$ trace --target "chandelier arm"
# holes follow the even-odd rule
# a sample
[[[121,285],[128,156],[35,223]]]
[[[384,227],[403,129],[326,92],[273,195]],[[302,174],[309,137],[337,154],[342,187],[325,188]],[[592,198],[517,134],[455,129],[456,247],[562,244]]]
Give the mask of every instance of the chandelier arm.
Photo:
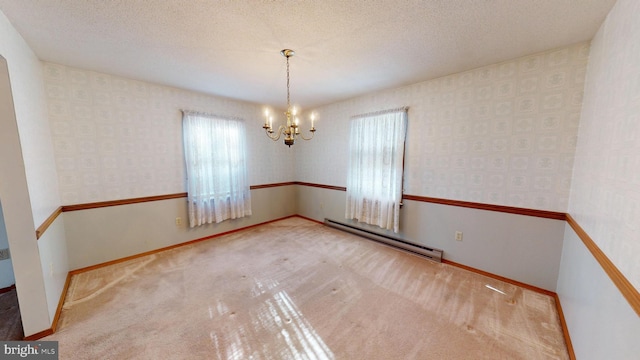
[[[302,139],[307,141],[312,139],[313,138],[315,134],[315,129],[314,131],[310,131],[311,133],[311,137],[307,138],[305,137],[303,133],[301,133],[299,134]]]
[[[272,135],[268,129],[265,129],[265,132],[268,137],[272,140],[274,141],[278,141],[280,138],[285,129],[281,124],[278,128],[278,130],[274,132],[276,135]]]

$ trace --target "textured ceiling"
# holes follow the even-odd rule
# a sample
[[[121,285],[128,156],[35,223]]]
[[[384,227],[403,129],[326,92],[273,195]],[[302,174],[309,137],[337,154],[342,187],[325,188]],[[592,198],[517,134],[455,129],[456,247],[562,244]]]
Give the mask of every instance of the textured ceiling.
[[[290,1],[257,0],[249,1],[160,0],[0,0],[0,8],[41,60],[248,101],[282,107],[286,104],[285,60],[278,52],[284,48],[294,49],[297,55],[291,59],[291,82],[292,102],[306,108],[349,98],[372,91],[409,84],[591,39],[616,0],[346,0]]]

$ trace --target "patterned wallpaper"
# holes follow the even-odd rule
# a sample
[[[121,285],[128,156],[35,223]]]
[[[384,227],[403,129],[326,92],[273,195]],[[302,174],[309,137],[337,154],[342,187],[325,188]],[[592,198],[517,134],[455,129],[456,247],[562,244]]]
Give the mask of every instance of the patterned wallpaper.
[[[401,106],[410,106],[406,158],[405,192],[410,194],[566,212],[567,207],[584,80],[589,50],[588,44],[579,44],[408,86],[380,92],[314,109],[321,116],[316,123],[318,130],[313,141],[296,143],[295,147],[276,146],[264,136],[260,127],[262,112],[261,106],[49,63],[44,64],[45,84],[62,204],[70,204],[181,192],[185,189],[180,118],[181,108],[238,116],[246,119],[251,155],[249,173],[251,185],[295,180],[342,186],[346,185],[347,135],[332,131],[346,126],[352,115]]]
[[[347,152],[347,136],[339,136],[336,132],[324,134],[323,129],[348,129],[349,118],[357,114],[402,106],[410,106],[405,165],[405,193],[417,195],[565,212],[567,208],[589,48],[588,43],[584,43],[529,56],[395,89],[373,93],[369,95],[315,109],[319,115],[317,141],[305,144],[297,158],[297,176],[298,180],[341,186],[346,184]]]
[[[588,71],[586,79],[584,103],[579,133],[569,212],[637,289],[640,289],[640,238],[638,234],[640,227],[640,2],[633,0],[619,0],[593,40]]]
[[[250,184],[258,184],[293,181],[295,169],[286,165],[293,163],[293,152],[283,145],[277,146],[263,134],[261,106],[115,76],[44,62],[44,78],[62,205],[186,192],[182,142],[181,115],[180,109],[185,109],[239,117],[246,121],[250,159],[248,172]]]

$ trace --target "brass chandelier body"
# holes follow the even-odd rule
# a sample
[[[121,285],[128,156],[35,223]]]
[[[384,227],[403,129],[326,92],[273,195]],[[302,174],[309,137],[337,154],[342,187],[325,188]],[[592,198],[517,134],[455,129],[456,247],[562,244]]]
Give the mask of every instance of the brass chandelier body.
[[[287,109],[285,113],[286,119],[286,125],[280,125],[277,130],[273,131],[273,117],[269,115],[268,109],[265,112],[265,122],[263,127],[267,136],[274,141],[278,141],[284,133],[284,144],[290,147],[290,146],[294,144],[297,138],[301,138],[304,140],[312,140],[316,130],[314,126],[315,115],[311,114],[311,129],[310,127],[311,136],[307,138],[300,132],[299,123],[299,119],[296,117],[297,113],[297,109],[291,107],[290,100],[290,73],[289,58],[295,55],[294,51],[289,49],[285,49],[280,52],[286,59],[287,87]]]

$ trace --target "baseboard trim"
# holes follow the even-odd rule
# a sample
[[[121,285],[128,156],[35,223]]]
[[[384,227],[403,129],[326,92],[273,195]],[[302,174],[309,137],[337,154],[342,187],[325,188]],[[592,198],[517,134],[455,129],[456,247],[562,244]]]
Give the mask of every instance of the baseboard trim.
[[[31,335],[23,338],[24,341],[35,341],[47,336],[54,334],[57,330],[58,324],[62,310],[66,297],[72,274],[69,272],[67,275],[65,282],[53,320],[50,328]]]
[[[15,284],[12,285],[8,287],[2,288],[0,290],[0,294],[2,294],[10,291],[16,288]]]
[[[569,354],[570,360],[576,360],[576,358],[571,339],[569,333],[567,324],[564,315],[561,304],[560,299],[557,293],[554,293],[556,308],[561,325],[566,346]]]
[[[295,215],[295,216],[309,221],[314,222],[318,224],[325,225],[325,223],[321,221],[316,220],[311,218],[300,215]]]
[[[53,328],[49,328],[34,334],[24,337],[23,341],[35,341],[47,336],[51,335],[55,332],[51,329]]]
[[[64,303],[66,299],[67,292],[70,284],[71,279],[71,275],[72,276],[70,272],[68,272],[62,292],[60,296],[59,301],[54,318],[52,322],[51,328],[54,333],[57,330],[58,324]]]

